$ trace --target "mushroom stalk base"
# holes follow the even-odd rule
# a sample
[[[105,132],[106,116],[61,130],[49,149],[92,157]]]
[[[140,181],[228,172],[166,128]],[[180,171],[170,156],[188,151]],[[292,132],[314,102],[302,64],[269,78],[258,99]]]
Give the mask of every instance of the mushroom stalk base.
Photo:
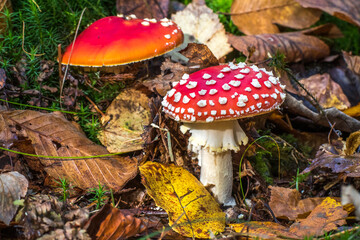
[[[229,150],[225,152],[217,153],[212,153],[207,150],[209,149],[202,149],[198,154],[202,161],[200,179],[204,186],[209,186],[210,190],[214,195],[217,200],[225,206],[236,206],[235,198],[231,197],[233,176],[231,151]]]
[[[187,130],[191,133],[191,137],[189,139],[189,149],[197,155],[201,169],[200,180],[204,186],[210,186],[210,189],[219,202],[227,206],[233,206],[237,204],[231,196],[233,180],[233,176],[231,150],[238,152],[241,144],[246,145],[248,141],[248,138],[241,128],[237,120],[230,120],[226,121],[207,123],[186,123],[181,126],[181,130],[184,134]]]

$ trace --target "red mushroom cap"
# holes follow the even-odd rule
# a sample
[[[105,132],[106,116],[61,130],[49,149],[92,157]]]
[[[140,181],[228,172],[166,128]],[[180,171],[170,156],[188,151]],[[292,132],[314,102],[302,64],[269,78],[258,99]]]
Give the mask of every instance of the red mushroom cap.
[[[223,65],[211,67],[201,70],[190,75],[186,74],[181,79],[165,96],[162,103],[164,110],[169,116],[178,121],[189,122],[210,122],[218,120],[226,120],[242,118],[266,113],[271,111],[280,106],[284,100],[286,95],[284,91],[285,86],[280,84],[279,79],[273,76],[272,72],[267,71],[254,65],[248,66],[244,63],[235,64],[230,63],[227,65]]]
[[[120,17],[110,16],[98,20],[92,24],[86,29],[76,38],[72,52],[71,54],[72,44],[67,47],[61,61],[62,64],[68,64],[76,66],[91,66],[95,67],[112,66],[120,65],[144,60],[158,56],[172,50],[183,42],[183,33],[172,20],[164,19],[157,21],[154,19],[133,19],[127,20]]]

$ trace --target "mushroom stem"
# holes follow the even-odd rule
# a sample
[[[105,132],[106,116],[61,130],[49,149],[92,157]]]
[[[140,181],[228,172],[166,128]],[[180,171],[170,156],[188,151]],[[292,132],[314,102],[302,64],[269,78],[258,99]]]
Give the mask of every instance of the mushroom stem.
[[[202,160],[200,179],[204,186],[211,186],[210,189],[213,194],[218,201],[226,206],[235,206],[236,204],[235,199],[231,195],[232,191],[233,175],[232,159],[230,150],[223,152],[219,153],[209,152],[208,149],[203,149],[199,152],[199,156]]]
[[[244,133],[237,120],[228,120],[230,121],[225,121],[206,123],[186,123],[181,126],[181,130],[184,134],[188,130],[191,134],[189,141],[189,149],[196,153],[201,167],[200,181],[202,182],[204,186],[212,186],[211,190],[219,202],[227,206],[232,206],[237,205],[231,195],[233,180],[231,150],[236,152],[240,150],[239,145],[246,145],[248,141],[246,134]]]

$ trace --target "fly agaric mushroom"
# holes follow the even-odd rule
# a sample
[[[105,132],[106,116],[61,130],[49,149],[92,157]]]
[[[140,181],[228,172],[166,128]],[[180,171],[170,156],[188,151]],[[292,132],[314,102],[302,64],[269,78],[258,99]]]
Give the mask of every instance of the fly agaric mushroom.
[[[236,119],[267,113],[279,107],[285,99],[284,86],[280,84],[279,78],[274,77],[272,72],[254,65],[248,66],[244,63],[230,64],[211,67],[201,70],[190,75],[184,74],[181,80],[173,84],[173,88],[167,93],[162,102],[163,111],[174,120],[184,122],[181,129],[184,134],[188,130],[191,134],[189,141],[189,149],[196,153],[201,167],[200,180],[205,186],[213,186],[211,190],[219,202],[227,206],[235,206],[235,200],[231,196],[233,177],[231,151],[239,151],[241,144],[247,145],[248,139]]]
[[[70,44],[66,49],[61,61],[62,64],[68,64],[74,66],[99,67],[123,65],[148,59],[161,55],[174,49],[183,42],[183,33],[174,22],[165,18],[159,21],[152,19],[138,19],[130,17],[126,19],[115,16],[109,16],[96,21],[86,29],[76,38],[75,43]]]

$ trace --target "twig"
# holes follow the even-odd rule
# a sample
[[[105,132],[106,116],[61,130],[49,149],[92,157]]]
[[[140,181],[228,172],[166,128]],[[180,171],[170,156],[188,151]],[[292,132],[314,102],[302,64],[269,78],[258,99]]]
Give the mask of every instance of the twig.
[[[97,107],[97,106],[89,97],[85,95],[85,97],[93,106],[96,111],[103,117],[107,116]]]
[[[171,140],[171,136],[169,130],[165,128],[161,128],[157,125],[153,123],[151,123],[151,126],[160,130],[165,131],[166,131],[167,135],[167,139],[168,147],[169,154],[171,161],[171,162],[175,162],[174,159],[174,157],[172,149]]]
[[[65,73],[64,73],[62,81],[60,81],[60,105],[61,103],[61,99],[63,88],[69,67],[70,61],[72,54],[75,43],[75,41],[77,37],[80,24],[83,17],[84,11],[85,13],[86,8],[84,8],[80,16],[76,30],[74,37],[73,43],[72,44],[70,53],[67,64],[66,63]],[[61,65],[61,62],[58,63]]]
[[[22,37],[22,49],[25,53],[29,55],[33,55],[37,57],[44,55],[45,55],[45,53],[37,54],[32,54],[26,51],[24,47],[25,37],[25,23],[23,20],[23,24]]]

